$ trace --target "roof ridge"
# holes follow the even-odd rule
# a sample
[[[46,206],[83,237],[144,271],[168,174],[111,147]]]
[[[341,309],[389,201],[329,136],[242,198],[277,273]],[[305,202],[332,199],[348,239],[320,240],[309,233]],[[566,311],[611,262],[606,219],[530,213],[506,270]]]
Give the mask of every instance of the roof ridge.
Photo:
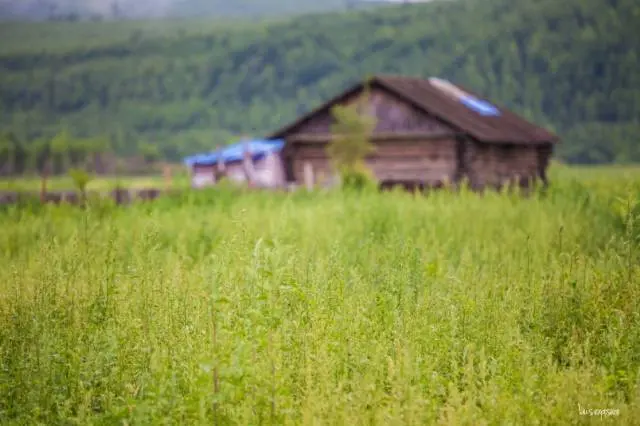
[[[429,77],[425,77],[409,76],[398,74],[386,74],[382,73],[384,74],[375,74],[373,78],[388,79],[408,80],[412,80],[427,81]]]

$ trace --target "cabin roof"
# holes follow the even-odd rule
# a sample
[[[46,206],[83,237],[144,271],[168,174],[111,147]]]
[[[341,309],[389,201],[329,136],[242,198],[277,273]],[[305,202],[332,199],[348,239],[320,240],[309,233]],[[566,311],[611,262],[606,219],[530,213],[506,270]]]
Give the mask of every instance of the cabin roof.
[[[426,79],[388,75],[377,75],[367,80],[359,82],[290,124],[272,134],[267,138],[282,139],[318,114],[327,111],[336,104],[361,91],[365,86],[381,88],[424,112],[434,116],[453,127],[460,132],[468,134],[479,141],[490,143],[511,143],[522,144],[553,143],[558,142],[558,137],[549,131],[528,121],[505,108],[493,105],[468,89],[452,84],[445,80],[434,78]]]

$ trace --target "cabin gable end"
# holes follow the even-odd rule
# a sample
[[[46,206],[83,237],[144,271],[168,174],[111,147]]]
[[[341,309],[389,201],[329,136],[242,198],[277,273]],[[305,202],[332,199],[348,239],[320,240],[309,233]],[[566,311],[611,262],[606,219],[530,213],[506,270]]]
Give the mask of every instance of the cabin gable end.
[[[427,135],[431,134],[435,135],[450,134],[455,132],[453,128],[439,119],[423,111],[380,87],[372,87],[369,91],[365,111],[374,117],[377,123],[373,134],[406,133],[413,133]],[[332,113],[333,106],[338,105],[348,106],[361,101],[364,94],[362,88],[337,102],[329,104],[319,111],[288,131],[286,137],[302,135],[328,135],[332,133],[332,127],[335,123]]]

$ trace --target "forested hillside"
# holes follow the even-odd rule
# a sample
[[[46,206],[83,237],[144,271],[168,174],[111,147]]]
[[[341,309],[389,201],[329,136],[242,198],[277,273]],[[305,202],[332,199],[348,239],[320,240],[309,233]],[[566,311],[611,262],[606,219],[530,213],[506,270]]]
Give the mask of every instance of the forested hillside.
[[[280,16],[284,14],[299,14],[340,9],[346,8],[351,2],[347,0],[326,0],[322,1],[310,0],[18,0],[0,0],[0,19],[66,20],[135,18],[184,17],[204,16],[213,17],[239,17],[248,18],[272,16]]]
[[[462,84],[558,132],[565,139],[558,153],[566,160],[583,163],[640,160],[640,36],[640,4],[635,0],[462,0],[346,13],[303,17],[278,23],[234,25],[189,21],[164,24],[124,22],[89,24],[54,23],[4,25],[0,36],[7,41],[0,48],[1,127],[23,143],[49,137],[64,128],[81,137],[108,135],[116,152],[129,156],[141,147],[158,146],[162,155],[171,159],[224,142],[231,135],[245,134],[260,135],[277,128],[369,73],[391,73],[418,76],[440,76]]]

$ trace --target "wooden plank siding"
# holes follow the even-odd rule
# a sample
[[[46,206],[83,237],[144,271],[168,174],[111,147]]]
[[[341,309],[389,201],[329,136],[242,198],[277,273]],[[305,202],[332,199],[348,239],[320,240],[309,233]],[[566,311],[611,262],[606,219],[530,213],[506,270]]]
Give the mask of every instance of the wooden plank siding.
[[[405,181],[409,180],[424,183],[428,185],[435,185],[447,180],[453,180],[457,169],[456,144],[455,139],[438,139],[436,140],[410,141],[411,142],[389,141],[376,144],[376,153],[367,159],[367,163],[379,181]]]
[[[374,142],[375,151],[366,158],[367,165],[378,181],[401,180],[416,180],[430,185],[440,183],[443,179],[454,180],[457,169],[456,142],[452,137],[447,139],[431,139],[407,141],[399,141],[391,140]],[[303,181],[305,163],[310,163],[316,176],[323,176],[326,179],[330,179],[335,175],[326,152],[327,143],[320,145],[297,145],[292,152],[294,181],[299,182]],[[319,177],[316,183],[323,184],[321,177]]]
[[[372,89],[369,94],[367,113],[373,115],[376,120],[376,126],[373,133],[413,132],[422,134],[451,133],[452,129],[434,117],[428,115],[391,94],[379,89]],[[331,128],[335,121],[330,110],[315,115],[292,132],[290,136],[298,134],[319,134],[326,135],[331,133]],[[363,93],[359,92],[346,99],[342,105],[351,105],[361,99]]]
[[[473,187],[478,188],[486,186],[499,187],[517,179],[531,181],[538,178],[540,169],[539,158],[539,147],[534,146],[481,144],[476,142],[472,142],[467,145],[465,160],[465,173]]]

